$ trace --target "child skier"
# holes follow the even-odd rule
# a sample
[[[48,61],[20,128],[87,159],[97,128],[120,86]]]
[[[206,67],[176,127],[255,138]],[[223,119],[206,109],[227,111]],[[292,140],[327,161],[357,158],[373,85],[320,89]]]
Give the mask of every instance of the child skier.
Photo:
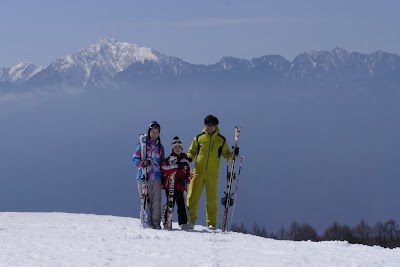
[[[184,191],[187,191],[187,186],[190,181],[190,170],[189,161],[187,160],[187,156],[183,151],[183,146],[181,140],[176,136],[171,143],[172,151],[169,157],[165,159],[162,165],[161,171],[166,175],[163,185],[163,189],[165,189],[168,204],[168,198],[170,185],[170,181],[171,175],[175,172],[174,188],[173,205],[177,204],[178,219],[178,223],[181,230],[187,229],[188,218],[184,194]],[[167,203],[164,206],[163,212],[165,211],[163,218],[166,218],[166,213]]]
[[[148,217],[148,224],[144,227],[156,229],[161,229],[160,223],[161,221],[161,199],[162,201],[161,192],[162,185],[161,178],[162,174],[160,169],[161,165],[165,158],[164,149],[160,139],[160,125],[155,120],[149,124],[146,143],[146,157],[141,159],[141,147],[140,142],[136,147],[135,151],[132,158],[133,163],[138,167],[137,180],[139,195],[142,196],[142,183],[141,179],[142,173],[142,169],[146,167],[147,171],[148,197],[150,201],[148,205],[149,214]]]

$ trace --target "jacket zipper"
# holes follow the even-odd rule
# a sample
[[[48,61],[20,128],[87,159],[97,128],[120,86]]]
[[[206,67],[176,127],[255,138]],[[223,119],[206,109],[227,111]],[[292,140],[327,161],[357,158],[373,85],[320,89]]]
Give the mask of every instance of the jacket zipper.
[[[208,171],[209,156],[211,151],[212,151],[213,142],[212,141],[212,136],[210,136],[210,143],[207,157],[206,172]]]

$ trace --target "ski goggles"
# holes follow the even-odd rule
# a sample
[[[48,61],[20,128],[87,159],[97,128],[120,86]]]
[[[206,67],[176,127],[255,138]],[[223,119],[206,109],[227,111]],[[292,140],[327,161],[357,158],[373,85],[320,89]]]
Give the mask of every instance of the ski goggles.
[[[151,129],[155,128],[159,130],[161,129],[159,128],[161,128],[159,124],[155,122],[154,122],[149,125],[149,129]]]
[[[182,142],[179,140],[175,140],[170,144],[173,146],[177,145],[181,145],[182,147]]]

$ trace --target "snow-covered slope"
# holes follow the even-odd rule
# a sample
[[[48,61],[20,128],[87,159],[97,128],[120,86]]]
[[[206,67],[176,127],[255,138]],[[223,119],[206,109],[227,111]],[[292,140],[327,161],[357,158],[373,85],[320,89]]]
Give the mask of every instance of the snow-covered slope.
[[[16,65],[10,68],[8,68],[0,67],[0,81],[5,81],[17,84],[20,84],[31,78],[34,75],[44,69],[44,68],[36,65],[32,63],[28,63],[24,62]]]
[[[16,65],[12,67],[11,68],[9,72],[10,78],[11,76],[11,81],[17,84],[19,84],[29,79],[34,75],[39,72],[43,70],[45,68],[36,65],[32,63],[28,63],[24,62]]]
[[[360,245],[351,245],[346,242],[306,242],[278,241],[249,235],[234,233],[209,233],[203,226],[196,226],[196,230],[189,232],[176,230],[170,231],[146,229],[140,229],[138,219],[96,215],[53,213],[0,213],[0,266],[161,266],[299,266],[399,266],[400,260],[400,249],[386,249],[379,247],[371,247]]]

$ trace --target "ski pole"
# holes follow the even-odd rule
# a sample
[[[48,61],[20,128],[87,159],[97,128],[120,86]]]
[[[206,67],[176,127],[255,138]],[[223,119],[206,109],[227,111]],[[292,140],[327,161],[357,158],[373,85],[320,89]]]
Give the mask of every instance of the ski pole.
[[[235,189],[233,205],[232,210],[230,225],[232,225],[233,217],[235,208],[237,192],[238,192],[238,186],[240,178],[241,169],[243,161],[244,156],[241,156],[240,158],[240,162],[239,166],[238,175],[236,183],[236,187]]]

